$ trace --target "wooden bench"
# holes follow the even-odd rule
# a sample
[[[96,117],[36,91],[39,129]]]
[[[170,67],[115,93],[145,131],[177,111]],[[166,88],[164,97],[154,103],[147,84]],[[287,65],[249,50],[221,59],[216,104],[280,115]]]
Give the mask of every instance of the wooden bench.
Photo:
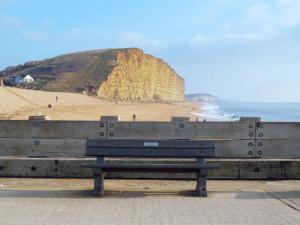
[[[197,179],[196,192],[198,196],[206,197],[207,195],[206,180],[207,182],[208,169],[216,168],[219,165],[205,164],[205,158],[210,158],[215,157],[215,145],[214,141],[186,140],[96,140],[88,139],[86,146],[86,156],[91,157],[97,157],[96,163],[81,165],[84,167],[93,169],[94,183],[94,194],[101,196],[104,194],[104,172],[136,172],[181,173],[197,173]],[[194,163],[188,162],[161,164],[144,161],[141,163],[123,163],[105,162],[105,157],[117,157],[160,158],[195,158],[196,162]]]

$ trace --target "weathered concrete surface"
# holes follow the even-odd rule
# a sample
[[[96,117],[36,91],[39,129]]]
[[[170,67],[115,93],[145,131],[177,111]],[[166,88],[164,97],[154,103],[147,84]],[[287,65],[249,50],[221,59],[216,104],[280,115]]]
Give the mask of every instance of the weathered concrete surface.
[[[257,138],[260,139],[269,139],[273,140],[277,139],[292,140],[300,140],[300,123],[298,122],[260,122],[258,126],[257,127]],[[261,135],[258,134],[262,133],[261,134]]]
[[[191,122],[187,121],[167,122],[156,122],[152,121],[146,122],[131,122],[125,121],[113,122],[107,122],[107,134],[113,133],[106,138],[111,139],[154,139],[158,138],[162,139],[201,139],[226,140],[255,139],[255,123],[247,122]]]
[[[104,122],[96,121],[40,121],[27,121],[22,120],[18,121],[8,120],[0,120],[0,138],[24,138],[57,139],[67,138],[74,139],[100,138],[105,138],[105,135],[101,136],[100,132],[106,132],[106,125]]]
[[[148,139],[146,138],[153,139],[157,138],[164,139],[205,139],[222,140],[226,139],[230,140],[251,139],[255,139],[255,123],[239,122],[188,122],[190,121],[164,122],[151,121],[145,122],[131,122],[111,121],[111,117],[107,116],[100,121],[48,121],[8,120],[0,120],[0,138],[68,138],[72,139],[77,138],[87,139],[85,138],[99,138],[99,131],[107,131],[114,134],[111,137],[109,134],[108,138],[121,138],[129,139],[133,138]],[[106,125],[105,120],[108,124]]]
[[[0,138],[0,156],[8,156],[39,157],[85,157],[86,139],[50,139],[28,138]]]
[[[76,157],[84,156],[85,152],[85,142],[87,138],[100,139],[188,139],[205,140],[207,139],[216,141],[216,158],[300,158],[300,123],[233,122],[191,122],[187,121],[159,122],[150,121],[146,122],[129,122],[111,121],[110,117],[105,117],[100,121],[0,121],[0,156],[18,156],[59,157]]]
[[[300,140],[258,140],[257,143],[256,149],[257,151],[261,151],[261,156],[264,157],[290,158],[300,158]]]
[[[203,198],[195,197],[192,193],[196,183],[189,181],[121,180],[109,180],[105,181],[106,195],[102,198],[97,198],[92,196],[90,191],[93,185],[92,180],[86,180],[66,179],[62,180],[54,179],[8,179],[0,178],[0,225],[33,225],[40,224],[47,225],[54,224],[61,225],[65,224],[72,225],[96,225],[118,224],[143,225],[147,224],[174,225],[219,224],[260,225],[289,224],[293,225],[300,224],[300,181],[274,181],[270,182],[260,181],[208,181],[209,198]]]
[[[53,157],[85,157],[86,149],[86,139],[58,138],[53,139],[37,138],[0,138],[0,156],[19,156]],[[216,142],[216,158],[252,158],[255,153],[255,142],[251,140],[220,140]],[[99,137],[105,138],[105,132],[99,131]],[[272,155],[272,150],[270,154]],[[295,147],[297,148],[297,144]],[[280,154],[284,156],[284,154]]]
[[[206,163],[219,164],[220,168],[212,170],[209,170],[209,178],[214,179],[300,179],[300,159],[217,159],[209,159]],[[95,160],[96,159],[76,158],[24,158],[0,157],[0,177],[56,177],[77,178],[92,177],[92,170],[87,168],[81,168],[81,164]],[[131,173],[118,173],[110,174],[110,173],[105,176],[112,178],[142,178],[171,179],[175,178],[188,179],[195,179],[195,174],[183,174]],[[174,159],[171,160],[165,159],[150,160],[151,163],[170,163],[174,162]],[[137,162],[142,163],[146,159],[130,159],[131,164]],[[176,163],[185,162],[195,163],[194,161],[181,159],[176,161]],[[125,160],[113,159],[114,162],[120,162]]]
[[[73,138],[0,138],[0,156],[18,156],[55,157],[84,157],[86,150],[86,139]],[[218,140],[215,145],[216,147],[216,158],[255,158],[255,156],[259,157],[274,158],[276,155],[276,158],[300,158],[300,140],[261,140],[257,141],[253,140]],[[99,138],[105,139],[106,135],[104,131],[99,130],[98,133]],[[108,135],[112,134],[110,131]]]

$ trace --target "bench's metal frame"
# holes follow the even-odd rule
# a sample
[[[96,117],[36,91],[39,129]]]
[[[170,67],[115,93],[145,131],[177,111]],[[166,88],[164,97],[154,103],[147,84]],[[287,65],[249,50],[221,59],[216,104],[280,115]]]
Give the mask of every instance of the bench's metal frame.
[[[215,157],[215,145],[214,141],[186,140],[92,140],[87,140],[86,152],[86,156],[90,156],[97,157],[96,164],[84,164],[83,167],[91,168],[93,169],[94,183],[94,195],[103,196],[104,192],[104,172],[156,172],[160,173],[164,172],[173,173],[197,173],[197,179],[196,192],[197,196],[207,197],[207,181],[208,169],[212,169],[217,167],[217,165],[209,165],[205,164],[205,158],[211,158]],[[196,158],[196,164],[144,164],[120,163],[116,164],[112,163],[105,163],[105,157],[130,157],[153,158]]]

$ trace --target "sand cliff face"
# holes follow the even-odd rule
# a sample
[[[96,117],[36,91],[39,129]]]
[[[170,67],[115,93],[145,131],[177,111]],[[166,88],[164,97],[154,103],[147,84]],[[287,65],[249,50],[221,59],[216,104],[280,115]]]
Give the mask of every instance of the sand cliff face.
[[[135,48],[129,48],[127,49],[106,49],[75,53],[63,55],[41,61],[31,62],[8,68],[0,73],[9,81],[15,76],[21,75],[22,76],[29,74],[35,79],[34,83],[25,86],[23,88],[52,91],[75,92],[83,92],[92,95],[96,95],[101,98],[115,101],[116,100],[152,102],[179,102],[185,100],[184,91],[184,80],[166,63],[162,60],[146,54],[142,50]]]
[[[142,50],[136,49],[125,49],[116,52],[116,67],[108,74],[107,78],[100,86],[97,93],[99,97],[109,99],[132,101],[184,101],[184,80],[167,64],[161,60],[150,55],[144,54]]]

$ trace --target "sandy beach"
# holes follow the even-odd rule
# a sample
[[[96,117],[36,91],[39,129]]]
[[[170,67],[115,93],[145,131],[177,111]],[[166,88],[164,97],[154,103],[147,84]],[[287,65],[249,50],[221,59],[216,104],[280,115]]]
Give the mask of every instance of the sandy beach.
[[[111,102],[102,100],[95,97],[87,96],[82,94],[58,92],[50,92],[29,90],[7,87],[0,87],[0,119],[21,120],[27,119],[31,115],[46,115],[52,120],[99,120],[101,115],[118,115],[122,121],[131,121],[134,113],[136,116],[136,121],[170,121],[172,116],[185,116],[195,120],[196,116],[191,113],[200,111],[200,105],[194,102],[174,103],[162,104],[164,103],[140,103],[118,102]],[[50,103],[51,108],[47,108]],[[58,99],[56,102],[56,96]]]

